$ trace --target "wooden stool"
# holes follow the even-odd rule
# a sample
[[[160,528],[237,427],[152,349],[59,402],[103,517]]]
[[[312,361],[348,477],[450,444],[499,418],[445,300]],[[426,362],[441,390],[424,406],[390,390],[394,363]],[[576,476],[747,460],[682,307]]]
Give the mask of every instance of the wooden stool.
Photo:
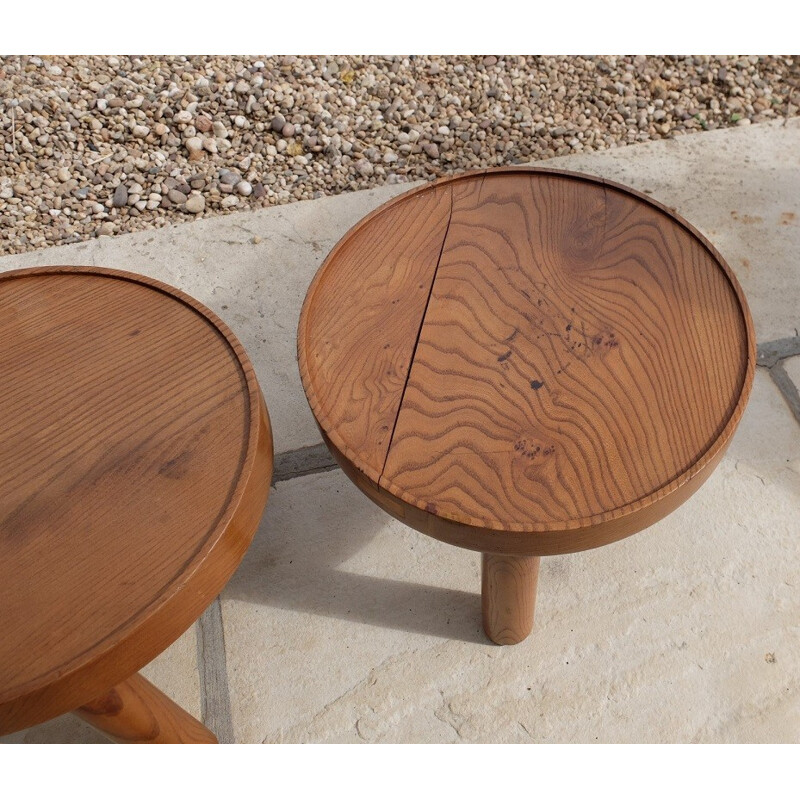
[[[0,274],[0,476],[0,733],[10,733],[72,710],[117,742],[216,742],[215,735],[136,673],[188,629],[229,579],[251,541],[266,502],[272,469],[272,436],[266,408],[252,367],[240,343],[216,315],[180,291],[139,275],[91,267],[45,267]]]
[[[325,260],[308,291],[299,325],[298,359],[303,385],[323,436],[339,464],[362,491],[390,514],[434,538],[483,552],[483,615],[486,634],[498,644],[518,643],[532,630],[539,556],[573,552],[608,544],[653,524],[685,501],[717,466],[743,413],[754,375],[755,346],[752,322],[740,286],[718,252],[688,223],[647,197],[617,184],[578,174],[530,168],[509,168],[470,173],[415,189],[382,206],[350,230]]]

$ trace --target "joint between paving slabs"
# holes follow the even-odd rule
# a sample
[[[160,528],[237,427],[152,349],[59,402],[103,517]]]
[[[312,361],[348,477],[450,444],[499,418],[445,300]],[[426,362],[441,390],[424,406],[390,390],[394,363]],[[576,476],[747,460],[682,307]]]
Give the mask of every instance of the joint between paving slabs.
[[[202,723],[217,736],[219,743],[224,744],[234,743],[234,737],[224,638],[224,629],[220,599],[217,597],[198,620],[196,629],[197,641],[197,661],[199,676]]]
[[[796,420],[800,425],[800,393],[788,374],[783,364],[785,360],[800,355],[800,334],[795,336],[771,341],[758,346],[757,355],[757,365],[768,370],[770,376],[786,401]]]

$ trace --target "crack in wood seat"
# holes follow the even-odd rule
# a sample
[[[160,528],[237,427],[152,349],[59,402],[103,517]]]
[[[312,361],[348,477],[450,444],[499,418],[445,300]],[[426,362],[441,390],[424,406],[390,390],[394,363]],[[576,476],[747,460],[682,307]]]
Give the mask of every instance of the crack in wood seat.
[[[688,223],[652,199],[617,184],[579,174],[533,168],[507,168],[465,174],[421,187],[391,200],[352,228],[326,258],[308,291],[299,323],[298,360],[307,399],[332,453],[355,483],[386,511],[419,530],[453,544],[504,557],[530,584],[541,555],[572,552],[607,544],[645,528],[676,508],[698,488],[722,457],[747,403],[756,363],[753,326],[741,288],[717,250]]]
[[[0,732],[9,733],[79,708],[81,716],[119,741],[214,741],[210,732],[135,673],[186,631],[224,586],[248,547],[266,502],[272,468],[272,438],[267,412],[252,366],[240,343],[216,315],[184,293],[144,276],[92,267],[43,267],[0,274],[0,481]]]

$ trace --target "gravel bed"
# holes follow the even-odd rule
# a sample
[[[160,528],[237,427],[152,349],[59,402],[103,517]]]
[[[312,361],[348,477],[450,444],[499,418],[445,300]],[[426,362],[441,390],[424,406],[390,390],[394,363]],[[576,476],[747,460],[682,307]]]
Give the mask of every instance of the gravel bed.
[[[168,224],[182,220],[317,197],[387,183],[430,178],[466,169],[524,162],[799,114],[800,57],[526,57],[492,56],[462,57],[385,56],[367,57],[19,57],[0,58],[0,253],[11,253]]]

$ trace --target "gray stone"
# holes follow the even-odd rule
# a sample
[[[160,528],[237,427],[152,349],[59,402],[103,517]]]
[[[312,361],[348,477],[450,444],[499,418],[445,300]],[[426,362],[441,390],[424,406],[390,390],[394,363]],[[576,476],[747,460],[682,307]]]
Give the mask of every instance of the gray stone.
[[[229,185],[230,186],[236,186],[242,179],[240,174],[231,170],[221,170],[219,176],[220,183]]]
[[[187,196],[181,192],[176,189],[169,189],[168,196],[171,202],[178,205],[187,202]]]
[[[120,184],[115,190],[113,194],[112,203],[114,207],[119,208],[126,206],[128,201],[128,191],[124,184]]]

